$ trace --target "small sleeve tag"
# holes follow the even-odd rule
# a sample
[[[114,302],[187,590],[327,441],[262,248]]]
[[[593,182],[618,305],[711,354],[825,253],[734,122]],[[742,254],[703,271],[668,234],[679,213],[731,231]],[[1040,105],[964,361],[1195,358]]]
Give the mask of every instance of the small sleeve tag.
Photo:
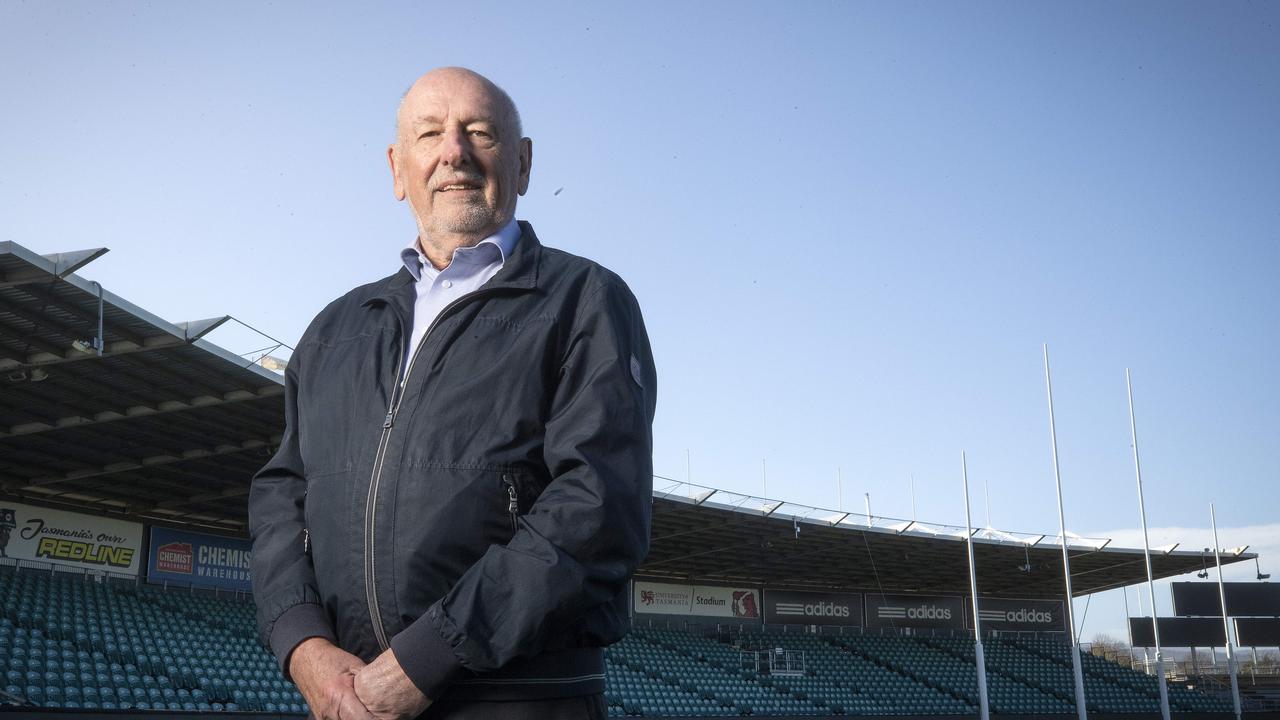
[[[633,379],[640,388],[644,389],[644,384],[642,379],[641,366],[640,362],[633,353],[630,358],[630,370]]]

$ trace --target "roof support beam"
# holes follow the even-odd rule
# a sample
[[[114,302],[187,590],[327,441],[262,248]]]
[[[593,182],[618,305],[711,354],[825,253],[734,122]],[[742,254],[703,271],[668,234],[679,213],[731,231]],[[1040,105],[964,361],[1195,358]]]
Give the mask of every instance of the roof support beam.
[[[68,314],[73,315],[85,323],[91,334],[96,331],[98,320],[96,308],[91,312],[68,301],[43,288],[34,286],[23,287],[22,292],[42,302],[55,307]],[[107,329],[112,334],[139,345],[145,344],[144,337],[124,328],[121,323],[112,322]]]
[[[203,512],[178,513],[168,514],[158,510],[150,515],[140,516],[147,522],[157,519],[170,523],[186,525],[203,525],[207,526],[216,525],[217,529],[244,532],[247,528],[247,521],[223,517]]]
[[[205,518],[196,513],[184,514],[149,516],[125,512],[122,504],[106,498],[84,493],[69,493],[50,496],[39,494],[12,494],[0,499],[11,499],[18,502],[30,502],[45,507],[65,509],[74,512],[83,512],[87,510],[98,510],[113,518],[143,523],[151,523],[157,520],[165,522],[184,521],[194,527],[215,528],[219,530],[245,530],[246,523],[242,520],[222,518]]]
[[[242,433],[215,432],[211,427],[207,434],[194,434],[177,426],[178,415],[165,422],[141,423],[128,429],[126,439],[122,439],[119,432],[113,432],[112,428],[99,425],[93,425],[76,429],[76,439],[81,442],[85,450],[96,455],[96,464],[106,464],[116,458],[131,460],[139,455],[167,455],[178,449],[197,447],[211,447],[235,442],[249,435]]]
[[[76,328],[60,320],[55,320],[48,315],[35,312],[17,303],[8,303],[0,308],[0,312],[8,313],[31,323],[39,330],[53,331],[71,339],[93,336],[96,332],[97,318],[93,318],[91,327],[87,325],[81,328]],[[65,312],[71,311],[50,297],[48,303]]]
[[[233,386],[240,385],[244,390],[253,389],[238,383],[229,383],[218,386],[210,385],[207,380],[197,375],[190,376],[167,369],[159,363],[147,363],[142,357],[132,356],[119,363],[115,373],[121,376],[145,385],[156,385],[154,377],[146,377],[146,375],[157,376],[164,381],[158,387],[177,392],[194,392],[217,397],[229,384]]]
[[[24,416],[48,422],[53,422],[63,413],[70,412],[71,408],[51,402],[45,401],[30,386],[28,381],[17,382],[7,381],[4,394],[0,399],[0,411],[16,416]],[[3,431],[0,431],[0,438],[4,438]]]
[[[70,348],[64,350],[58,349],[27,355],[22,361],[8,360],[0,360],[0,371],[20,366],[45,366],[73,362],[101,360],[96,354],[80,352]],[[185,345],[187,341],[182,338],[170,335],[150,337],[141,345],[127,341],[108,343],[104,349],[104,356],[118,356],[132,353],[149,351]]]
[[[215,448],[195,448],[175,454],[160,455],[119,462],[95,468],[72,471],[61,475],[40,477],[25,481],[6,481],[3,486],[6,491],[18,491],[117,473],[142,470],[151,467],[167,465],[239,453],[279,444],[280,436],[246,440],[238,444],[219,446]]]
[[[12,323],[0,321],[0,332],[7,335],[17,338],[16,342],[24,343],[28,348],[36,348],[47,354],[55,354],[64,350],[36,336],[27,330],[15,327]],[[9,314],[24,319],[20,313],[14,312],[8,306],[0,308],[0,312]]]
[[[203,395],[181,400],[170,400],[152,405],[132,405],[127,407],[97,412],[90,416],[75,415],[57,418],[53,423],[29,423],[0,429],[0,439],[11,437],[127,420],[156,415],[248,401],[277,396],[283,394],[283,388],[275,385],[261,387],[257,392],[237,390],[218,396]]]
[[[218,492],[206,493],[168,500],[148,505],[140,505],[129,508],[135,512],[148,512],[154,510],[167,510],[210,501],[244,496],[250,493],[250,485],[246,483]]]
[[[6,364],[7,367],[15,367],[23,364],[25,360],[25,356],[10,349],[3,345],[0,345],[0,357],[8,360],[12,362]]]

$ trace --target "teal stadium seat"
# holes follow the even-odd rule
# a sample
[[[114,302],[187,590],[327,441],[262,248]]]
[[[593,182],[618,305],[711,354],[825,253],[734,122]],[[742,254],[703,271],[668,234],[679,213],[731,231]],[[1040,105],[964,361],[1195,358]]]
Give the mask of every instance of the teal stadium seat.
[[[258,641],[252,603],[170,591],[154,586],[115,586],[0,567],[0,681],[7,693],[50,707],[216,712],[257,711],[306,714],[306,704]],[[640,627],[606,651],[608,717],[667,716],[692,717],[879,715],[975,715],[977,691],[972,641],[962,638],[838,636],[750,631],[723,640],[694,632]],[[985,643],[992,707],[999,713],[1067,717],[1074,713],[1070,647],[1050,639],[998,639]],[[1154,678],[1086,654],[1082,658],[1091,711],[1111,713],[1156,712],[1157,694]],[[740,668],[741,651],[780,646],[805,656],[804,675],[779,677]],[[1169,692],[1175,712],[1218,712],[1231,710],[1221,699],[1175,685]]]

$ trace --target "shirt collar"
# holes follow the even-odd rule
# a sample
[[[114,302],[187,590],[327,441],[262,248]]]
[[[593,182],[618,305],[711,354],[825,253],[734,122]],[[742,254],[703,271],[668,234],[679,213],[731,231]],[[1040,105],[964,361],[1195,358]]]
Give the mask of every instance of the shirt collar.
[[[451,267],[455,261],[467,264],[488,264],[495,261],[501,268],[514,249],[519,239],[520,229],[515,217],[495,233],[485,238],[474,246],[456,248],[450,262]],[[403,264],[417,282],[421,280],[424,267],[433,267],[420,249],[416,237],[408,246],[401,250],[400,254]],[[496,248],[499,256],[495,259],[491,259],[493,250],[489,247]]]

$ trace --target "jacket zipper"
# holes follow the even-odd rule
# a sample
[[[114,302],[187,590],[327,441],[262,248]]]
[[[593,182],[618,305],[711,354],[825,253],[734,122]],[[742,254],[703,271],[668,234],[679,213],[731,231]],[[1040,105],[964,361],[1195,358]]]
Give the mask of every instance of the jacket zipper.
[[[383,651],[389,646],[378,608],[377,592],[373,582],[373,529],[376,518],[376,492],[384,459],[394,412],[401,386],[398,376],[402,360],[398,359],[390,403],[384,420],[374,461],[371,479],[367,496],[364,523],[364,566],[366,597],[376,640]],[[403,348],[399,354],[403,358]]]
[[[395,383],[382,427],[367,497],[364,530],[364,566],[366,598],[376,641],[382,651],[390,647],[378,607],[378,599],[375,580],[374,547],[374,530],[376,522],[376,498],[390,436],[409,377],[429,335],[441,319],[456,307],[482,294],[480,290],[456,299],[442,308],[425,331],[401,378],[399,371],[402,360],[397,360]],[[400,357],[404,354],[402,341]],[[403,338],[409,333],[402,333]]]
[[[506,487],[509,501],[508,504],[508,513],[510,518],[512,533],[517,532],[519,527],[518,522],[518,514],[519,514],[517,490],[514,482],[510,476],[503,474],[503,482]]]

